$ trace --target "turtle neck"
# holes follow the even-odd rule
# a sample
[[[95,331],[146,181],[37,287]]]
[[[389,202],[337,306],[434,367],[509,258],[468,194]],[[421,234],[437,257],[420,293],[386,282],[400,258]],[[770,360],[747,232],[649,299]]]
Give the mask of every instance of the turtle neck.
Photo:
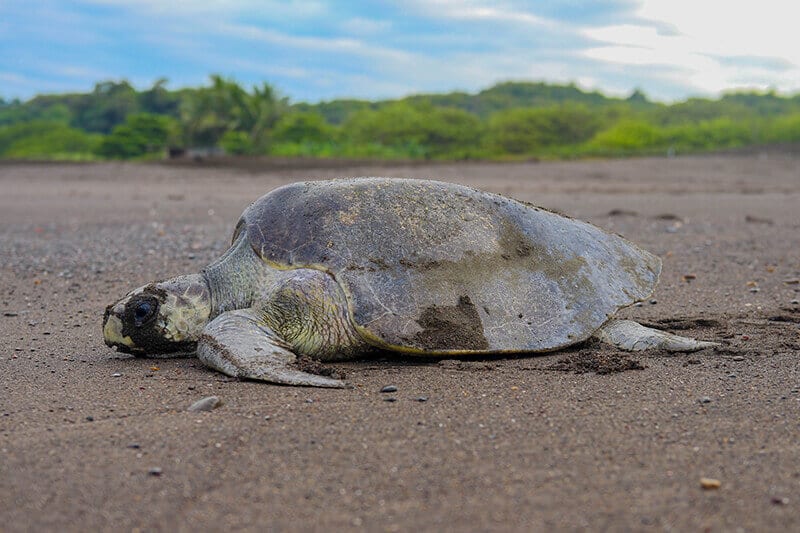
[[[227,311],[252,307],[254,301],[264,288],[270,286],[278,272],[267,265],[255,252],[250,245],[245,232],[242,232],[228,250],[218,259],[203,269],[201,273],[207,282],[211,295],[211,319]]]

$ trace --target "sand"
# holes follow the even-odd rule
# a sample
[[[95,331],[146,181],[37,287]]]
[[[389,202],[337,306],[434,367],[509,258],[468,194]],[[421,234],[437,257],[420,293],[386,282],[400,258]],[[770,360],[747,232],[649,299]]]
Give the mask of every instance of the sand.
[[[361,165],[271,165],[1,164],[0,169],[0,527],[4,531],[293,530],[362,529],[373,531],[571,530],[786,531],[800,529],[800,218],[800,157],[789,154],[753,154],[663,159],[509,164]],[[662,278],[652,301],[623,311],[623,315],[676,333],[723,342],[722,348],[684,355],[648,354],[625,355],[592,343],[546,356],[459,361],[410,361],[384,357],[333,365],[356,386],[351,390],[292,388],[230,379],[191,359],[135,359],[106,348],[99,329],[104,307],[130,289],[156,278],[197,271],[225,250],[238,215],[248,203],[274,187],[294,180],[355,175],[427,177],[459,182],[508,195],[581,218],[629,238],[665,259]],[[187,412],[193,402],[215,394],[223,404],[211,412]],[[378,392],[391,384],[397,392]]]

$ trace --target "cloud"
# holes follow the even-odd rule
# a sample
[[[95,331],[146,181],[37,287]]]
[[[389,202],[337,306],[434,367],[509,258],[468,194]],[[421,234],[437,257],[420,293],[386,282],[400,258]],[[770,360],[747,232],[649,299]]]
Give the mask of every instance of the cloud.
[[[654,21],[671,26],[700,50],[710,54],[731,55],[758,55],[767,57],[778,55],[791,58],[796,64],[800,58],[800,49],[797,45],[796,32],[796,18],[783,0],[760,0],[756,2],[731,2],[716,0],[697,1],[693,0],[659,0],[643,2],[637,11],[637,15],[643,22]]]
[[[287,1],[273,0],[173,0],[169,1],[157,0],[83,0],[83,4],[122,8],[129,12],[148,15],[161,15],[170,14],[182,17],[205,17],[213,14],[224,18],[231,18],[242,14],[252,16],[257,14],[268,13],[274,17],[315,17],[327,12],[327,3],[311,0],[291,0]]]
[[[315,0],[306,1],[252,0],[76,0],[72,2],[7,0],[0,2],[0,71],[20,79],[3,83],[4,96],[29,96],[44,90],[74,90],[79,82],[88,88],[101,79],[153,80],[163,75],[182,84],[204,83],[209,73],[222,73],[248,85],[267,81],[296,100],[315,100],[352,96],[366,98],[399,97],[413,92],[476,91],[503,80],[540,80],[554,82],[578,82],[581,86],[622,95],[637,87],[660,99],[676,99],[695,94],[712,94],[734,87],[777,87],[785,91],[800,89],[800,46],[796,45],[794,21],[780,0],[760,0],[758,4],[687,0],[600,0],[588,4],[577,0],[553,0],[543,4],[516,0],[386,0],[382,2]]]
[[[385,61],[407,62],[412,59],[412,54],[403,51],[368,43],[362,40],[350,37],[337,37],[331,38],[293,35],[279,31],[241,24],[223,24],[216,27],[216,32],[240,39],[247,39],[253,41],[258,41],[285,48],[291,48],[325,54],[348,54]]]
[[[526,10],[518,8],[499,2],[480,2],[472,0],[409,0],[406,5],[417,12],[432,18],[462,20],[480,22],[498,22],[539,26],[555,26],[554,22],[550,20],[536,15]]]
[[[749,88],[764,89],[771,86],[782,87],[786,90],[800,90],[800,48],[787,39],[796,33],[791,17],[782,16],[782,5],[772,0],[752,4],[708,1],[671,0],[644,2],[635,13],[639,21],[629,24],[584,28],[581,33],[598,43],[582,52],[586,57],[599,62],[633,66],[652,66],[653,81],[666,80],[682,84],[688,91],[712,94],[735,88]]]
[[[391,21],[387,20],[378,20],[359,17],[355,17],[344,21],[341,25],[342,30],[349,34],[364,35],[370,35],[387,32],[391,29],[392,25]]]
[[[31,80],[17,73],[13,72],[6,72],[0,71],[0,80],[6,83],[19,84],[29,83]]]

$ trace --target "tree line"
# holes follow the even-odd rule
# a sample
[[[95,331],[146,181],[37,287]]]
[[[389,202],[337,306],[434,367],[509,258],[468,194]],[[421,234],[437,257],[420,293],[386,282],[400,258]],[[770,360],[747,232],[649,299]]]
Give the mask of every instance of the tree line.
[[[260,155],[351,158],[476,159],[569,158],[587,156],[618,156],[665,153],[692,153],[767,144],[800,142],[800,94],[782,97],[773,91],[728,93],[717,99],[694,98],[672,104],[653,102],[637,89],[628,98],[615,98],[569,85],[523,82],[505,82],[477,93],[422,94],[396,100],[374,101],[343,99],[313,104],[291,102],[266,83],[248,89],[233,80],[213,74],[205,87],[170,90],[163,78],[141,92],[125,81],[98,82],[91,93],[37,96],[25,102],[0,100],[0,157],[31,159],[143,159],[163,157],[167,150],[208,149],[235,155]]]

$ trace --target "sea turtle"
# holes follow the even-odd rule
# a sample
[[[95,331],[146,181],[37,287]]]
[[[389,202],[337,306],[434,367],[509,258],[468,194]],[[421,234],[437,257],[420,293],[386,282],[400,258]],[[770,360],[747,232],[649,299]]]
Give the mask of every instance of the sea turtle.
[[[611,319],[618,310],[651,296],[661,270],[660,259],[623,238],[588,224],[526,203],[456,184],[414,179],[362,178],[294,183],[270,192],[246,208],[234,230],[231,248],[198,274],[185,275],[139,287],[106,309],[103,324],[105,343],[119,350],[141,356],[179,352],[195,353],[204,363],[228,375],[284,384],[344,388],[346,382],[302,371],[297,362],[303,356],[322,361],[353,359],[379,350],[398,354],[451,357],[469,354],[535,353],[553,351],[595,337],[623,349],[636,351],[654,347],[675,351],[691,351],[714,345],[641,326],[633,321]]]

